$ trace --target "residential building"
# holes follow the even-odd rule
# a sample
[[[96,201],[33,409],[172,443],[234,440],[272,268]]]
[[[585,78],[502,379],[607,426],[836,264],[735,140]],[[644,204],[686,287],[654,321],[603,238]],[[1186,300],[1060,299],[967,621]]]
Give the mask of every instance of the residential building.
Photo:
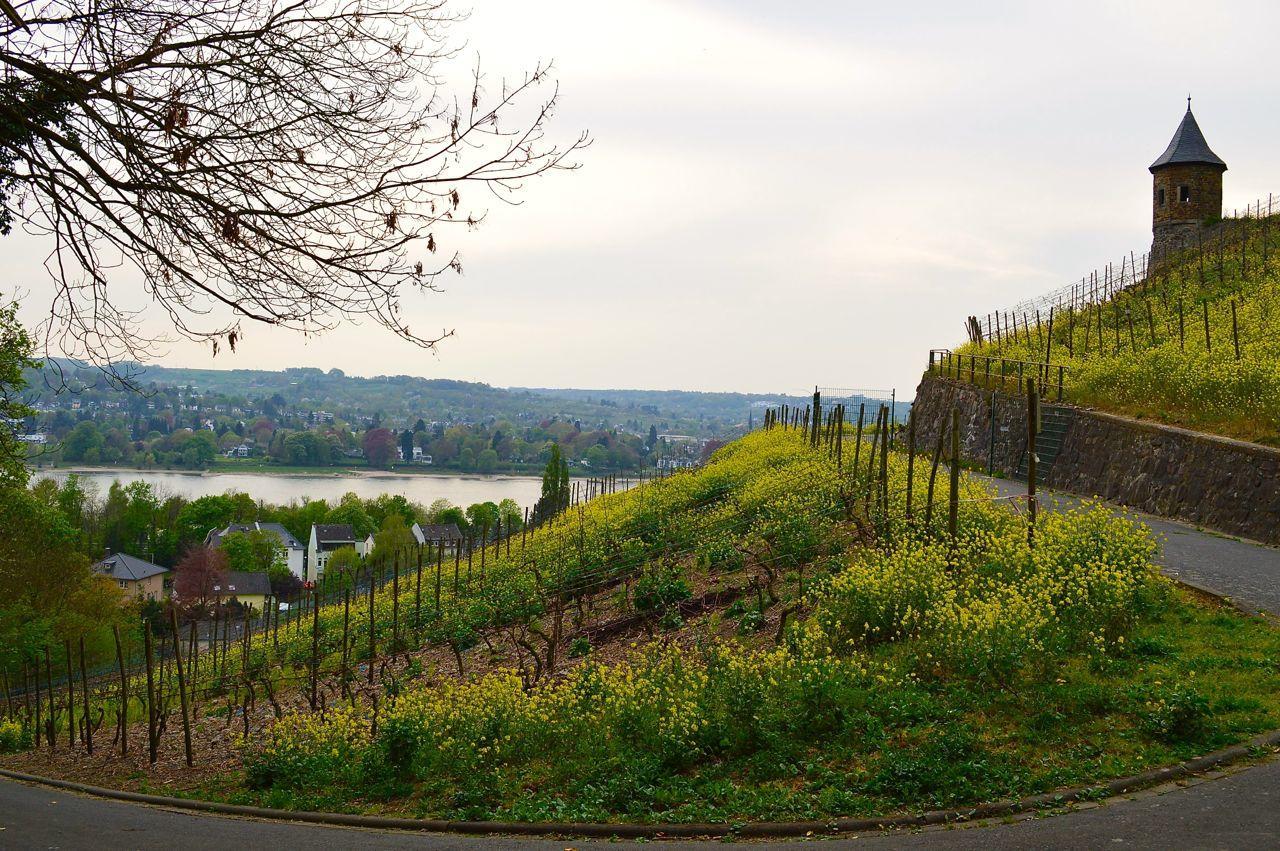
[[[214,585],[214,594],[220,602],[225,603],[235,600],[258,613],[265,612],[267,599],[272,596],[269,576],[264,572],[240,572],[230,571],[222,582]]]
[[[307,547],[298,540],[281,523],[262,523],[257,521],[247,524],[231,524],[223,529],[210,530],[206,536],[205,545],[209,547],[220,547],[223,538],[230,534],[257,531],[267,532],[276,535],[280,542],[279,549],[282,560],[293,574],[301,579],[306,579]]]
[[[137,597],[158,601],[164,598],[164,585],[169,569],[125,553],[116,553],[105,558],[93,566],[94,572],[114,580],[129,598]]]
[[[313,524],[307,550],[306,570],[303,579],[307,581],[314,581],[322,575],[331,553],[344,547],[354,547],[362,556],[366,547],[366,541],[357,542],[351,524]]]
[[[444,552],[451,554],[462,544],[463,537],[456,525],[452,523],[442,524],[424,524],[414,523],[410,530],[419,545],[440,546]]]

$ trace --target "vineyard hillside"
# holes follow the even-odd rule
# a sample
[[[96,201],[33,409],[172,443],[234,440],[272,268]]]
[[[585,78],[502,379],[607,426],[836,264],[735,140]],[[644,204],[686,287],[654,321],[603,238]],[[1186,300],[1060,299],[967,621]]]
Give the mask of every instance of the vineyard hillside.
[[[888,453],[877,428],[849,425],[838,408],[810,426],[806,417],[769,416],[767,426],[719,450],[704,467],[568,507],[530,533],[495,542],[469,557],[408,549],[385,553],[363,573],[331,577],[319,591],[319,607],[192,653],[185,630],[155,636],[158,665],[90,678],[90,688],[46,691],[44,723],[18,710],[0,726],[0,763],[10,768],[134,788],[164,787],[187,795],[284,807],[467,819],[729,822],[857,816],[973,804],[1129,774],[1236,741],[1280,723],[1280,638],[1263,624],[1177,591],[1152,565],[1155,543],[1143,527],[1097,506],[1041,517],[1030,535],[1025,515],[902,433]],[[67,712],[99,720],[91,755],[67,729]],[[162,651],[177,644],[187,651],[184,668]],[[193,733],[189,764],[182,733],[187,716]],[[22,681],[34,659],[17,667],[11,681]],[[123,695],[126,754],[118,730]]]
[[[1280,218],[1260,204],[1256,210],[1206,227],[1197,244],[1144,269],[1141,263],[1125,262],[1111,266],[1044,300],[971,320],[970,340],[947,364],[966,380],[998,382],[1037,369],[1030,364],[1047,362],[1046,393],[1056,395],[1060,365],[1063,399],[1070,403],[1272,445],[1280,444],[1280,227]]]

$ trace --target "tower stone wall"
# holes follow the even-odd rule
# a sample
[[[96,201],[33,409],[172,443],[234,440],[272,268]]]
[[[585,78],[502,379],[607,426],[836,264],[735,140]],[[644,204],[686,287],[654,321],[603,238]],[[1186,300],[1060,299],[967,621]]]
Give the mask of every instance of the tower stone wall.
[[[1172,253],[1196,245],[1204,226],[1220,219],[1222,210],[1223,175],[1227,168],[1226,163],[1210,149],[1191,111],[1188,98],[1188,109],[1164,153],[1149,167],[1153,180],[1153,240],[1150,260],[1157,263]]]
[[[1164,166],[1153,174],[1153,232],[1152,259],[1158,260],[1167,255],[1195,245],[1204,226],[1221,218],[1223,185],[1222,170],[1212,165],[1189,163]]]

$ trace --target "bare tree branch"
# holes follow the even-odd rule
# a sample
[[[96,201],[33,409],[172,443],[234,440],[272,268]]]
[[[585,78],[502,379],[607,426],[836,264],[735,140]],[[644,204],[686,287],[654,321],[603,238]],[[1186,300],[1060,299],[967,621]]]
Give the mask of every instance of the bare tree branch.
[[[56,286],[43,329],[46,351],[86,359],[104,368],[125,360],[143,361],[169,338],[143,333],[138,313],[120,306],[118,276],[137,269],[150,298],[182,337],[236,346],[246,320],[317,334],[347,319],[371,319],[405,340],[430,348],[452,332],[425,335],[409,328],[400,313],[403,294],[435,291],[441,274],[463,269],[457,252],[440,252],[450,227],[475,228],[485,217],[468,187],[483,186],[498,200],[514,204],[527,180],[554,170],[577,168],[572,156],[590,142],[585,133],[560,146],[545,136],[559,96],[546,64],[490,93],[477,63],[460,102],[446,76],[459,57],[448,36],[460,18],[441,0],[30,0],[11,4],[16,17],[0,18],[0,233],[15,223],[50,240],[46,266]]]

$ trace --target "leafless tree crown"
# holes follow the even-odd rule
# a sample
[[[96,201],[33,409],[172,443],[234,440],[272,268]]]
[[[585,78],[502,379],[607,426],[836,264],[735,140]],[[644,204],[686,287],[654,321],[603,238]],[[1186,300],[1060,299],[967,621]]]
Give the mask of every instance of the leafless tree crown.
[[[430,348],[450,332],[420,333],[403,322],[399,302],[406,291],[434,291],[441,273],[462,271],[458,254],[444,249],[448,227],[474,227],[491,197],[511,202],[528,177],[576,166],[571,157],[589,141],[585,134],[559,146],[545,136],[558,91],[544,64],[518,80],[486,84],[477,65],[456,85],[459,52],[450,33],[459,18],[440,0],[29,0],[10,3],[15,16],[0,16],[4,78],[0,83],[0,231],[17,225],[52,240],[47,265],[57,286],[44,332],[46,347],[103,364],[145,356],[159,340],[141,330],[137,315],[114,304],[108,282],[122,265],[140,270],[149,295],[186,338],[235,344],[247,319],[316,334],[347,318],[370,318],[404,339]]]

